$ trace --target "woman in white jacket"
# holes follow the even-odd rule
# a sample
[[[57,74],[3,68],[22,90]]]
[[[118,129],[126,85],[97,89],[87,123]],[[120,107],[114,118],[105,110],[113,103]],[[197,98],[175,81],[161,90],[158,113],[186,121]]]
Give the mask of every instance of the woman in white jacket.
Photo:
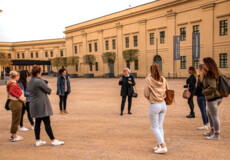
[[[168,88],[168,84],[166,80],[161,74],[160,69],[158,64],[153,64],[150,69],[151,73],[147,76],[145,80],[144,95],[146,97],[150,104],[149,105],[149,115],[151,126],[152,131],[153,131],[158,142],[158,146],[154,147],[155,153],[161,154],[167,152],[167,148],[165,144],[164,137],[163,124],[165,116],[167,109],[165,101],[166,94],[165,93]]]

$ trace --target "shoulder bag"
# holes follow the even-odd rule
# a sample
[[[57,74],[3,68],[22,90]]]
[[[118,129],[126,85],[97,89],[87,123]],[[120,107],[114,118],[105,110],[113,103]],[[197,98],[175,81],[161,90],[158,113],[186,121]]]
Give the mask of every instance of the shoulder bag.
[[[171,105],[173,102],[175,93],[174,90],[168,90],[167,88],[166,93],[166,98],[165,99],[166,105]]]
[[[190,93],[189,89],[185,90],[184,89],[183,96],[184,99],[189,99],[191,95],[191,91]]]
[[[10,100],[11,99],[7,99],[5,106],[6,111],[7,110],[10,110],[9,106]]]
[[[137,98],[138,96],[138,94],[135,86],[134,85],[133,90],[135,87],[134,93],[132,95],[133,98]]]

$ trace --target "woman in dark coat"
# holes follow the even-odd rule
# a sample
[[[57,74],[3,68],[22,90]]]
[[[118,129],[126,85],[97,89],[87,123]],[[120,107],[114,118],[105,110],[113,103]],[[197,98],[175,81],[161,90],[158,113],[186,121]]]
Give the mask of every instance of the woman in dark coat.
[[[129,75],[130,71],[128,68],[125,68],[123,72],[124,72],[124,75],[121,76],[119,83],[120,86],[121,84],[121,92],[122,100],[121,107],[121,111],[120,115],[123,116],[123,113],[126,100],[126,99],[128,95],[128,114],[133,114],[131,113],[132,97],[133,92],[134,94],[133,86],[135,86],[135,84],[134,77],[131,75]]]
[[[190,75],[187,80],[186,82],[186,86],[185,84],[184,88],[188,88],[190,93],[191,93],[191,95],[189,99],[188,98],[188,102],[190,109],[190,114],[187,116],[185,117],[190,118],[195,118],[194,105],[193,98],[195,93],[196,87],[197,77],[197,73],[194,67],[192,66],[190,67],[189,68],[188,72]]]
[[[68,114],[67,110],[66,109],[66,104],[68,93],[69,95],[71,91],[69,78],[66,73],[66,69],[63,69],[63,68],[59,70],[59,74],[60,74],[57,81],[57,93],[55,94],[59,95],[59,99],[60,99],[59,103],[60,111],[61,114]]]
[[[209,121],[208,122],[208,117],[206,111],[206,101],[205,97],[202,92],[204,88],[203,85],[203,80],[205,76],[204,64],[200,64],[198,70],[200,74],[199,73],[197,85],[196,89],[195,94],[197,97],[197,103],[200,109],[203,122],[203,126],[199,127],[198,126],[198,130],[205,130],[209,129],[208,123]]]
[[[40,133],[41,123],[43,120],[45,127],[45,129],[51,141],[51,145],[57,146],[58,145],[62,145],[65,143],[62,141],[56,140],[54,137],[50,123],[50,116],[54,114],[53,113],[51,105],[49,99],[47,95],[49,94],[50,95],[51,94],[51,90],[48,86],[43,79],[40,78],[41,74],[41,69],[39,66],[35,65],[32,69],[32,78],[29,82],[28,85],[28,89],[30,96],[30,112],[32,117],[35,118],[35,130],[36,144],[34,145],[38,146],[36,147],[44,145],[47,143],[44,141],[40,140]]]
[[[26,96],[26,104],[23,104],[21,118],[20,126],[19,131],[28,131],[29,129],[24,127],[23,122],[23,118],[26,110],[27,112],[27,116],[29,121],[31,125],[31,128],[33,131],[34,127],[34,122],[30,114],[29,107],[30,101],[29,94],[27,86],[28,72],[26,70],[22,70],[20,73],[20,78],[18,82],[18,83],[20,87],[23,90],[24,94],[25,98]]]

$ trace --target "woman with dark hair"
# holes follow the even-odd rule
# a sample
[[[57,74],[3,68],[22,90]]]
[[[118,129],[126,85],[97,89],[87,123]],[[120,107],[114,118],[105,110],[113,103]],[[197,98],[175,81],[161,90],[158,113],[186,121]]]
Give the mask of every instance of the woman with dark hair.
[[[188,88],[190,93],[191,93],[191,95],[189,99],[188,100],[188,104],[190,108],[190,114],[187,116],[185,117],[190,118],[195,118],[194,105],[193,98],[195,93],[196,87],[197,77],[197,73],[194,67],[192,65],[190,68],[189,66],[188,72],[190,76],[188,77],[186,81],[186,86],[185,84],[184,88]]]
[[[51,94],[51,90],[48,86],[42,78],[41,80],[41,69],[38,65],[34,65],[32,69],[32,78],[29,82],[28,85],[28,89],[30,96],[30,108],[31,116],[36,119],[35,120],[35,127],[36,147],[41,146],[46,144],[46,141],[44,141],[40,140],[40,133],[41,123],[43,120],[45,127],[45,129],[51,141],[51,145],[55,146],[62,145],[65,143],[63,141],[55,140],[50,123],[50,116],[54,114],[53,113],[51,105],[49,99],[47,95],[49,94],[50,95]]]
[[[220,140],[220,122],[218,112],[218,108],[222,101],[222,97],[220,95],[219,90],[218,92],[219,86],[219,78],[220,74],[216,63],[212,58],[208,57],[203,59],[204,64],[204,68],[207,72],[205,78],[204,76],[203,84],[204,88],[202,92],[204,95],[206,99],[207,103],[208,117],[210,122],[211,130],[210,132],[206,133],[204,133],[205,136],[209,136],[206,138],[209,140]]]
[[[34,129],[34,122],[30,114],[29,105],[30,101],[29,94],[27,86],[27,82],[28,72],[24,70],[23,69],[20,73],[20,78],[18,82],[18,83],[20,87],[23,90],[24,94],[25,98],[26,96],[26,104],[23,104],[22,111],[22,113],[21,118],[19,131],[28,131],[29,129],[24,127],[23,124],[23,118],[26,110],[27,112],[27,116],[29,121],[31,125],[31,129]]]
[[[150,69],[150,74],[146,77],[145,82],[144,91],[144,95],[149,102],[149,115],[151,126],[152,131],[153,131],[158,142],[157,146],[155,148],[154,146],[155,153],[160,154],[166,153],[167,152],[167,148],[164,139],[163,123],[167,109],[165,101],[166,94],[166,90],[169,89],[168,84],[166,80],[162,75],[161,77],[161,72],[158,64],[153,64]]]
[[[132,94],[134,93],[133,86],[135,86],[135,81],[133,76],[129,74],[130,72],[129,68],[124,68],[123,72],[125,73],[120,77],[119,84],[121,87],[121,91],[120,95],[122,96],[121,111],[120,116],[123,116],[123,110],[124,112],[125,103],[128,96],[128,114],[132,115],[131,111],[132,101]]]
[[[55,94],[59,95],[59,100],[60,98],[59,104],[60,110],[60,114],[68,114],[67,110],[66,109],[67,97],[69,93],[70,95],[71,90],[69,77],[67,76],[66,69],[62,68],[59,71],[59,76],[57,80],[57,93]]]
[[[208,123],[208,117],[206,113],[206,102],[205,97],[202,93],[203,89],[203,81],[205,74],[206,73],[204,69],[204,65],[202,64],[200,64],[198,68],[200,75],[199,73],[197,85],[196,89],[195,94],[197,97],[197,103],[200,109],[203,122],[203,126],[199,127],[198,126],[198,130],[207,130],[209,128]]]

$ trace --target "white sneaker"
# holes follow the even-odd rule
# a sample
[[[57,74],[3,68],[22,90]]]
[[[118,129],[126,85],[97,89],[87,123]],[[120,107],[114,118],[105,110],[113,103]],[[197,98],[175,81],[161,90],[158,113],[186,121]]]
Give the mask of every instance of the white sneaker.
[[[158,148],[158,145],[153,148],[154,150],[155,151],[160,148],[162,147],[160,145]]]
[[[215,133],[214,132],[210,132],[212,131],[202,134],[205,136],[211,136]]]
[[[16,135],[18,136],[16,138],[12,138],[11,136],[10,140],[11,142],[22,141],[24,138],[20,136]]]
[[[201,130],[208,130],[210,128],[206,125],[199,127],[196,129]]]
[[[56,140],[52,142],[51,145],[56,146],[64,145],[64,142],[62,141]]]
[[[168,152],[167,147],[163,147],[165,148],[157,148],[159,149],[155,150],[155,153],[160,154],[164,154]]]
[[[218,136],[214,134],[209,137],[206,138],[209,140],[220,140],[220,136]]]
[[[46,141],[45,141],[39,140],[41,141],[37,141],[35,145],[37,147],[41,146],[46,144]]]
[[[23,127],[25,126],[21,127],[20,126],[19,131],[24,132],[28,131],[30,129]]]

